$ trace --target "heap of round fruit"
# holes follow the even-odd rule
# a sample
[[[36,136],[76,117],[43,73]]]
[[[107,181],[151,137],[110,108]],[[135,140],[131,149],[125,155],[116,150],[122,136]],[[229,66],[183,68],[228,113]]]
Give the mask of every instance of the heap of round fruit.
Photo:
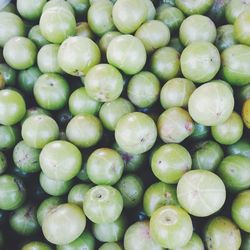
[[[250,9],[250,0],[155,0],[18,0],[13,2],[1,0],[0,9],[0,249],[25,250],[163,250],[250,250]]]

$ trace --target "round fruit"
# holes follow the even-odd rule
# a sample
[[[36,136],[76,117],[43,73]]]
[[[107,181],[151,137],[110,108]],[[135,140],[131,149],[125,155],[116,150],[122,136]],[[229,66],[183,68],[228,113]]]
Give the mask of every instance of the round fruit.
[[[30,242],[24,245],[21,250],[52,250],[52,248],[48,245],[46,243],[35,241],[31,241],[33,242]]]
[[[250,99],[248,99],[244,102],[242,110],[242,116],[244,123],[248,129],[249,127],[250,129]]]
[[[33,26],[31,29],[30,29],[28,34],[28,38],[36,44],[38,48],[40,48],[45,45],[49,44],[49,40],[48,42],[47,40],[41,33],[40,26],[38,25]]]
[[[14,148],[14,147],[20,140],[20,128],[17,126],[6,126],[0,125],[0,150],[6,150]]]
[[[204,245],[199,235],[195,233],[193,233],[192,237],[188,243],[184,246],[179,248],[175,248],[175,250],[204,250]]]
[[[78,205],[78,206],[82,207],[87,191],[93,186],[90,184],[86,184],[82,183],[84,184],[78,184],[72,187],[68,194],[68,202],[74,204]]]

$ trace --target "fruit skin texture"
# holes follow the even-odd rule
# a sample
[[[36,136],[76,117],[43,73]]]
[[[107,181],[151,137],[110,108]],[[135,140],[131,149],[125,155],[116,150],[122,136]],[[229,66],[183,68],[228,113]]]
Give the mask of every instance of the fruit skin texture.
[[[225,185],[229,191],[234,192],[238,192],[249,188],[250,186],[250,159],[244,156],[238,155],[230,155],[223,159],[223,160],[219,166],[217,171],[219,176],[221,177]]]
[[[192,237],[193,229],[192,221],[190,217],[186,211],[179,207],[170,205],[168,206],[164,206],[156,210],[152,215],[150,219],[150,234],[153,240],[161,246],[165,248],[170,248],[174,249],[176,248],[185,246]]]
[[[145,48],[143,44],[140,39],[134,36],[130,35],[121,35],[116,37],[110,42],[110,43],[107,49],[107,53],[106,54],[108,62],[112,65],[123,71],[125,73],[129,75],[132,75],[137,73],[141,71],[144,66],[146,62],[146,57],[147,57]],[[142,1],[140,0],[135,0],[138,1]]]
[[[77,205],[66,203],[59,206],[49,211],[47,215],[43,220],[42,229],[44,235],[47,240],[52,243],[61,245],[70,243],[76,239],[81,235],[85,228],[86,224],[86,218],[82,210]]]
[[[208,250],[213,250],[217,249],[224,250],[236,250],[240,248],[241,242],[241,238],[240,231],[236,225],[229,219],[225,217],[220,216],[216,217],[215,217],[209,221],[205,228],[204,233],[205,241],[205,245]]]
[[[163,182],[170,184],[176,184],[184,173],[191,169],[192,162],[191,157],[188,151],[182,146],[178,144],[166,144],[157,149],[154,153],[151,162],[151,167],[153,172],[155,176]]]
[[[245,126],[249,129],[250,129],[250,99],[248,99],[244,102],[242,110],[242,115]]]
[[[205,170],[191,170],[183,175],[178,183],[177,188],[177,197],[179,202],[182,207],[192,215],[199,217],[205,217],[210,215],[218,211],[223,205],[225,201],[226,197],[226,191],[225,186],[221,179],[215,174],[209,171]]]
[[[52,250],[52,248],[48,245],[42,242],[35,241],[31,241],[33,242],[30,242],[27,244],[23,246],[21,250]]]
[[[214,126],[220,124],[224,122],[229,118],[233,111],[234,105],[234,98],[232,93],[230,89],[223,82],[217,81],[212,81],[202,85],[195,90],[192,94],[189,100],[188,107],[189,113],[192,118],[196,122],[206,126]]]
[[[250,64],[248,55],[250,52],[250,47],[240,44],[236,44],[224,50],[221,55],[222,65],[222,75],[225,80],[229,83],[234,86],[243,86],[249,83],[250,79]]]
[[[153,120],[147,115],[143,113],[139,112],[133,112],[123,116],[118,122],[115,131],[115,138],[118,145],[125,151],[129,153],[136,154],[140,154],[145,152],[152,148],[156,140],[157,136],[157,131],[156,126]]]
[[[239,227],[241,229],[245,231],[246,232],[250,233],[250,190],[247,190],[242,192],[237,195],[233,202],[231,211],[232,217],[234,221]]]
[[[150,232],[149,221],[140,221],[142,222],[137,222],[131,225],[127,230],[124,237],[124,245],[125,249],[134,250],[163,250],[163,248],[153,240],[150,234]]]

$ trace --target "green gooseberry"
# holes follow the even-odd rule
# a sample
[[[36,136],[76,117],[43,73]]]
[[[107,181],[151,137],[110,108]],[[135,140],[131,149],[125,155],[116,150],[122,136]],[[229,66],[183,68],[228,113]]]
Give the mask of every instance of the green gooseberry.
[[[166,143],[179,143],[181,142],[193,133],[194,127],[194,123],[188,112],[184,109],[179,107],[173,107],[171,108],[170,108],[165,111],[159,116],[157,124],[159,137]]]
[[[0,150],[6,150],[14,148],[16,144],[17,144],[20,139],[20,128],[16,126],[8,126],[0,125]]]
[[[175,249],[176,248],[185,246],[190,240],[192,236],[193,230],[192,220],[189,215],[185,210],[180,207],[176,206],[168,205],[169,206],[164,206],[156,210],[152,215],[150,219],[150,234],[153,240],[161,246],[165,248]]]
[[[26,196],[26,191],[24,187],[23,182],[22,180],[14,176],[10,175],[1,175],[0,178],[0,209],[9,211],[14,210],[20,207],[24,203]]]
[[[65,10],[71,12],[74,16],[74,11],[73,7],[68,1],[62,0],[51,0],[49,1],[45,4],[43,8],[43,12],[44,12],[52,8],[57,7],[63,8]]]
[[[142,108],[146,108],[152,106],[158,99],[160,93],[160,89],[161,89],[160,83],[156,76],[152,73],[148,71],[143,71],[135,75],[130,79],[127,87],[127,91],[128,97],[131,102],[138,107]]]
[[[88,10],[90,5],[89,0],[67,0],[68,4],[69,2],[73,8],[75,13],[77,17],[81,17],[86,16]]]
[[[72,187],[68,194],[68,203],[70,203],[78,205],[78,206],[82,207],[83,202],[84,202],[87,191],[93,186],[90,184],[86,184],[82,183],[84,184],[78,184]]]
[[[86,22],[79,22],[78,24],[77,22],[76,32],[76,36],[86,37],[92,39],[94,38],[94,34],[90,28],[88,23]]]
[[[43,221],[42,228],[43,233],[45,238],[51,243],[59,245],[68,244],[77,239],[83,232],[85,228],[86,224],[86,218],[81,208],[74,204],[66,203],[60,205],[53,209],[48,212]]]
[[[39,25],[36,25],[34,26],[30,29],[28,34],[28,38],[35,43],[38,48],[40,48],[44,46],[45,45],[49,44],[49,41],[43,36],[41,32],[40,27]]]
[[[84,83],[87,94],[91,97],[97,101],[102,102],[108,102],[112,101],[116,99],[121,95],[123,88],[123,79],[122,75],[114,66],[107,64],[98,64],[90,69],[84,79]]]
[[[212,20],[208,17],[201,15],[192,15],[188,17],[182,22],[179,32],[180,39],[183,45],[186,46],[194,42],[201,41],[209,42],[213,43],[215,41],[216,37],[216,27]],[[203,28],[206,27],[205,29]]]
[[[6,43],[3,50],[3,55],[5,60],[7,64],[13,68],[13,69],[22,70],[26,69],[34,65],[36,61],[37,49],[35,44],[29,39],[25,37],[17,36],[15,36],[6,42]]]
[[[40,150],[35,148],[33,148],[27,145],[24,141],[20,141],[19,143],[15,145],[15,147],[13,151],[13,160],[16,166],[20,168],[23,171],[29,173],[39,172],[40,170],[39,160]]]
[[[238,192],[249,188],[250,186],[250,159],[244,156],[240,155],[232,155],[225,157],[218,167],[217,171],[219,176],[220,176],[228,190],[232,192]]]
[[[225,217],[221,216],[217,216],[210,220],[205,227],[204,231],[205,247],[209,249],[212,245],[212,248],[216,249],[225,250],[236,250],[240,248],[241,242],[241,236],[240,231],[236,225],[229,219]]]
[[[116,27],[120,32],[125,34],[130,33],[134,33],[148,17],[148,11],[147,4],[142,0],[117,0],[113,7],[112,14],[113,21]]]
[[[144,194],[143,201],[143,208],[145,212],[148,217],[151,217],[154,212],[159,208],[166,205],[178,205],[178,203],[176,191],[176,187],[173,185],[167,184],[163,182],[158,182],[149,186],[146,190]]]
[[[193,140],[194,141],[196,141],[208,139],[208,138],[210,134],[210,128],[209,126],[205,126],[201,124],[197,123],[195,123],[194,126],[194,130],[192,134],[191,134],[189,138]]]
[[[69,142],[61,140],[62,141],[54,141],[49,143],[44,146],[40,154],[39,159],[41,168],[45,175],[46,175],[50,178],[55,180],[68,181],[75,177],[81,169],[82,159],[82,155],[78,148],[73,144]]]
[[[170,41],[168,45],[169,47],[173,48],[179,52],[180,54],[184,49],[184,47],[179,38],[180,37],[172,37],[170,40]]]
[[[54,119],[53,119],[47,115],[43,114],[39,115],[33,115],[27,118],[23,123],[22,127],[22,131],[21,131],[24,142],[29,146],[34,148],[41,149],[48,143],[57,139],[59,135],[59,129],[57,124]]]
[[[43,242],[36,241],[32,241],[28,243],[23,246],[21,250],[52,250],[52,248],[47,244]]]
[[[123,173],[124,165],[124,163],[119,153],[112,149],[108,148],[100,148],[91,153],[91,154],[88,159],[87,164],[87,174],[90,180],[94,183],[98,185],[113,185],[118,182],[118,181],[121,177]]]
[[[6,155],[2,152],[0,150],[0,175],[4,173],[6,170],[8,166],[7,164],[7,160]]]
[[[105,185],[99,185],[90,189],[86,194],[85,200],[84,200],[83,204],[83,208],[84,212],[89,220],[97,224],[106,223],[111,223],[117,220],[121,214],[121,213],[123,209],[123,200],[121,195],[119,191],[111,186]]]
[[[104,103],[101,107],[99,113],[99,117],[102,122],[103,126],[105,126],[106,129],[113,131],[115,130],[117,123],[122,116],[129,113],[134,112],[135,110],[134,106],[126,99],[120,97],[115,100],[110,102],[108,102]]]
[[[107,49],[111,41],[116,37],[120,36],[121,34],[120,32],[116,31],[109,31],[111,32],[106,32],[100,39],[98,44],[101,51],[105,56],[107,52]]]
[[[180,204],[189,214],[199,217],[205,217],[215,213],[223,206],[226,198],[226,191],[225,186],[223,182],[219,176],[207,170],[200,169],[198,170],[192,170],[184,174],[179,181],[177,187],[177,197]]]
[[[202,83],[207,82],[213,79],[220,69],[221,63],[220,55],[218,50],[212,43],[203,41],[198,41],[190,44],[184,49],[181,55],[180,61],[182,74],[183,74],[185,78],[197,83]]]
[[[16,81],[16,71],[7,65],[8,64],[3,63],[1,64],[0,65],[0,86],[2,86],[2,88],[6,86],[10,86],[15,85]]]
[[[224,157],[224,153],[222,147],[217,143],[211,140],[207,140],[205,141],[201,141],[195,144],[194,143],[193,149],[194,147],[194,152],[192,155],[192,168],[195,169],[202,169],[214,172],[218,166],[223,159]]]
[[[243,137],[237,142],[231,145],[229,145],[226,147],[226,151],[227,155],[240,155],[244,156],[248,158],[250,158],[250,145],[249,141],[245,138]]]
[[[146,20],[151,20],[155,19],[156,14],[156,10],[154,4],[151,0],[145,0],[144,3],[145,1],[147,12],[147,16]]]
[[[116,67],[121,70],[126,74],[131,75],[133,75],[141,71],[144,66],[146,62],[146,57],[147,57],[145,48],[143,44],[140,39],[134,36],[130,35],[121,35],[112,39],[112,40],[108,45],[106,57],[107,56],[108,63]],[[130,0],[118,0],[121,1],[129,1],[133,2]],[[136,0],[135,2],[138,1],[142,1],[140,0]]]
[[[99,63],[101,59],[101,54],[97,44],[90,39],[86,37],[77,36],[68,38],[64,40],[59,49],[58,54],[58,63],[62,70],[71,75],[76,76],[85,76],[88,71],[95,65]]]
[[[0,124],[7,125],[13,125],[19,122],[24,117],[26,110],[26,106],[25,101],[21,94],[14,90],[8,89],[2,89],[4,90],[0,90]]]
[[[135,37],[139,38],[142,42],[145,48],[147,53],[151,53],[155,51],[157,49],[165,46],[169,43],[170,39],[170,32],[168,26],[165,25],[162,21],[156,20],[150,20],[141,25],[137,30],[135,34]]]
[[[140,154],[145,152],[151,149],[156,141],[157,135],[157,131],[156,126],[152,118],[145,114],[140,112],[132,112],[121,117],[119,120],[115,129],[115,137],[116,141],[120,148],[129,153],[134,154]]]
[[[99,250],[123,250],[123,249],[120,244],[113,242],[111,243],[105,243],[101,245],[98,249]]]
[[[72,118],[68,124],[66,128],[66,135],[69,140],[77,146],[81,148],[87,148],[93,146],[98,143],[102,136],[103,132],[103,128],[101,123],[99,119],[93,115],[87,114],[83,115],[78,115]],[[85,132],[88,131],[88,133]]]
[[[229,118],[232,113],[234,106],[234,99],[233,94],[230,88],[221,81],[213,81],[204,84],[199,87],[194,91],[190,97],[189,101],[188,106],[189,113],[193,120],[203,125],[208,126],[215,126],[224,122]]]
[[[157,149],[153,154],[151,161],[151,167],[154,174],[158,179],[165,183],[170,184],[176,184],[183,175],[183,174],[191,169],[192,162],[191,157],[189,153],[182,145],[176,144],[165,144]]]

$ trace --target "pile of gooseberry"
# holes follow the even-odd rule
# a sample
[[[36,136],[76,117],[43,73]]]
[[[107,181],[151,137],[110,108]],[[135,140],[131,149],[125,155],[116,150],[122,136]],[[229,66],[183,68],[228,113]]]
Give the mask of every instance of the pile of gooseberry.
[[[250,33],[250,0],[33,0],[1,0],[0,5],[0,249],[7,250],[203,250],[250,250]]]

